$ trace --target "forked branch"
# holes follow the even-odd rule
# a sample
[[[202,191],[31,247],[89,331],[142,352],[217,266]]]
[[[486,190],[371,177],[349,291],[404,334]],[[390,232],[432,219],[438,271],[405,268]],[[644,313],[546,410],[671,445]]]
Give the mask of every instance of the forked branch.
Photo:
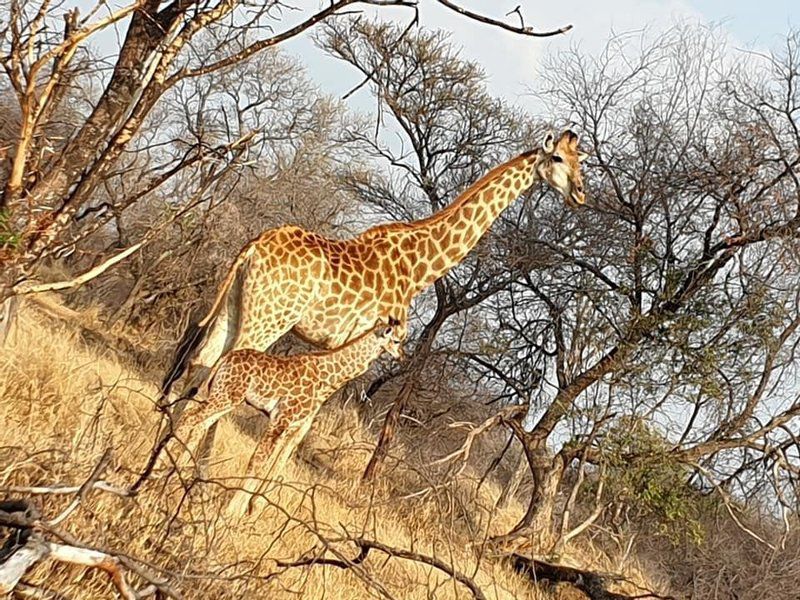
[[[354,543],[359,549],[359,554],[351,560],[326,559],[318,557],[306,559],[289,563],[279,563],[279,566],[286,567],[306,566],[315,564],[333,566],[346,569],[362,564],[366,559],[370,550],[377,550],[391,557],[399,558],[425,564],[445,573],[469,589],[473,597],[477,600],[486,600],[486,597],[473,580],[450,565],[434,557],[419,553],[390,546],[377,541],[363,538],[353,538],[338,541],[348,541]]]
[[[523,416],[527,411],[527,407],[522,405],[515,405],[503,409],[476,427],[471,423],[451,423],[450,427],[457,428],[461,428],[465,427],[469,429],[466,439],[462,446],[455,451],[431,463],[431,465],[435,465],[448,463],[460,458],[462,464],[455,476],[460,475],[464,470],[468,462],[472,447],[476,437],[493,427],[504,423],[511,419]]]

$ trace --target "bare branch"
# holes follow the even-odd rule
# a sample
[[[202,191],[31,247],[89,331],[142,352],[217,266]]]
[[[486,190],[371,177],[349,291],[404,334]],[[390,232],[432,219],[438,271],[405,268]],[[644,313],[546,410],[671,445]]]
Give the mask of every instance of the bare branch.
[[[516,418],[523,416],[527,413],[527,406],[515,405],[503,409],[498,413],[487,419],[478,426],[468,423],[453,423],[449,426],[461,428],[466,427],[470,430],[462,447],[448,455],[434,461],[429,464],[434,465],[449,463],[456,459],[460,459],[462,463],[455,475],[460,475],[467,466],[472,446],[475,438],[487,430],[497,425],[504,423],[509,419]]]
[[[448,0],[436,0],[441,4],[445,6],[449,9],[476,21],[488,24],[515,33],[535,37],[549,37],[565,33],[571,30],[573,26],[569,24],[558,29],[546,32],[536,32],[532,27],[524,25],[524,20],[520,12],[518,6],[513,12],[519,14],[521,22],[520,26],[516,26],[505,23],[468,10]]]

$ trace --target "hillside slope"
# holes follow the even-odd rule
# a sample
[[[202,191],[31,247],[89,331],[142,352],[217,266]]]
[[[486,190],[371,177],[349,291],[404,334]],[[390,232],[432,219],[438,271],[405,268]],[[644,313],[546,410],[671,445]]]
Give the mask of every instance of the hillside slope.
[[[228,523],[220,512],[238,482],[264,417],[245,410],[221,423],[216,434],[209,477],[203,482],[193,481],[191,470],[171,471],[165,461],[137,496],[129,500],[95,490],[62,526],[84,542],[142,559],[164,574],[186,598],[319,598],[338,599],[390,597],[408,599],[473,597],[467,587],[429,565],[372,551],[363,562],[349,569],[323,564],[286,565],[311,558],[346,559],[358,556],[358,547],[348,539],[363,538],[433,557],[470,578],[491,599],[569,598],[564,591],[539,589],[481,551],[481,541],[510,529],[522,512],[519,503],[503,510],[494,509],[500,487],[490,480],[477,487],[477,478],[469,473],[445,480],[430,468],[404,460],[400,451],[392,458],[380,483],[370,488],[358,484],[374,439],[360,422],[353,403],[333,402],[323,411],[299,453],[266,493],[267,507],[258,517]],[[103,478],[116,486],[128,486],[144,464],[156,433],[158,413],[152,408],[158,387],[96,341],[85,342],[76,326],[55,320],[26,304],[11,339],[0,356],[0,487],[82,483],[105,451],[111,449],[112,461]],[[104,573],[44,563],[31,572],[29,583],[39,583],[73,598],[112,598],[115,592]],[[35,497],[45,516],[55,516],[73,497],[48,495]],[[583,565],[610,571],[611,566],[600,553],[580,554]]]

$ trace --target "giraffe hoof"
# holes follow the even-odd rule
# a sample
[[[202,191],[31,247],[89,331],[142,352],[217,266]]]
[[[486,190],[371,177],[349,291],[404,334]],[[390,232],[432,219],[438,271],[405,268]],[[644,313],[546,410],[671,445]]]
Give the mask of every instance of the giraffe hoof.
[[[243,491],[237,491],[227,508],[226,512],[229,517],[236,519],[240,519],[249,513],[250,498],[250,494]]]
[[[261,497],[254,495],[250,499],[248,506],[248,516],[254,518],[259,516],[263,511],[266,506],[266,501]]]

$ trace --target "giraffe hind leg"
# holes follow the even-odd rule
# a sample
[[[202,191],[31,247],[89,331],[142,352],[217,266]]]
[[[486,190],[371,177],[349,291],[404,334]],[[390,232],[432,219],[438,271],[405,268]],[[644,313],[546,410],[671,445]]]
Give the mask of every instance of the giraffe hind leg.
[[[305,437],[313,422],[315,415],[310,415],[293,424],[274,448],[264,463],[253,465],[253,473],[257,473],[262,482],[269,480],[279,473],[284,472],[286,466]],[[258,492],[250,497],[248,512],[257,515],[263,510],[264,498]]]
[[[241,325],[233,348],[250,348],[264,352],[299,322],[312,302],[319,284],[308,269],[301,262],[298,268],[287,271],[283,264],[275,266],[258,265],[262,268],[257,273],[249,272],[241,298]]]
[[[229,351],[235,346],[236,341],[239,336],[242,319],[242,302],[245,270],[238,272],[231,285],[226,300],[220,308],[218,315],[211,324],[207,335],[200,346],[196,356],[190,361],[186,380],[181,397],[192,397],[206,379],[213,366]]]
[[[240,386],[246,382],[232,380],[228,363],[223,363],[218,370],[208,395],[202,402],[191,400],[186,413],[178,420],[175,429],[175,436],[178,442],[184,445],[184,450],[193,456],[212,425],[229,412],[233,410],[243,396]]]
[[[196,446],[195,455],[195,473],[196,477],[203,480],[207,480],[209,476],[209,464],[216,436],[216,433],[223,415],[220,415],[218,419],[214,420],[206,430],[203,437]]]
[[[171,389],[181,379],[185,380],[178,399],[194,396],[197,386],[204,380],[207,371],[197,375],[198,365],[210,368],[222,355],[226,346],[230,346],[238,328],[243,281],[250,264],[250,251],[239,257],[232,267],[235,271],[224,280],[218,296],[208,316],[197,324],[193,323],[188,326],[177,348],[174,361],[163,381],[159,403],[159,407],[170,406],[169,398]],[[218,303],[221,296],[224,300]],[[220,345],[220,338],[224,339]]]
[[[252,496],[259,492],[269,475],[261,472],[256,472],[256,467],[269,462],[281,449],[286,443],[291,423],[291,416],[284,413],[278,413],[269,425],[256,446],[247,466],[245,478],[241,489],[236,492],[227,509],[227,513],[234,518],[242,517],[248,510]]]

